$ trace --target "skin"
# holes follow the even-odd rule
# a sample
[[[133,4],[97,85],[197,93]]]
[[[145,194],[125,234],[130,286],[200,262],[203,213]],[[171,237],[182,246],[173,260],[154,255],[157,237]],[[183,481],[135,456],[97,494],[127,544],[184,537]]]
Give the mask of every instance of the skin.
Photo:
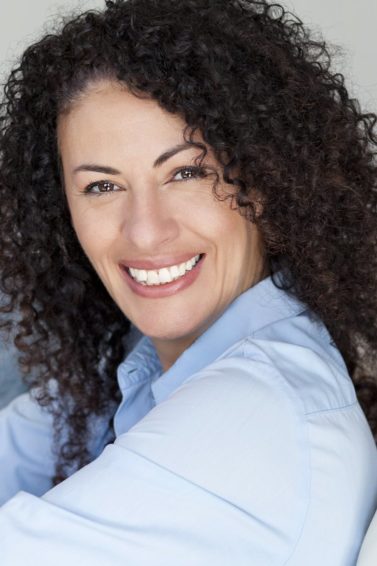
[[[201,165],[207,168],[207,176],[201,177],[179,169],[192,165],[200,152],[199,148],[184,149],[154,169],[153,163],[163,152],[183,142],[184,121],[178,116],[166,112],[154,101],[137,98],[116,82],[103,80],[88,86],[68,112],[58,117],[58,145],[63,167],[65,189],[73,225],[82,248],[111,296],[124,314],[144,334],[151,337],[165,372],[186,348],[213,323],[236,297],[268,275],[265,265],[261,238],[258,229],[231,207],[231,200],[219,201],[212,193],[213,171],[222,171],[211,150]],[[165,298],[143,298],[134,293],[123,278],[118,262],[180,256],[186,253],[194,256],[200,253],[207,254],[199,276],[191,286]],[[92,171],[73,171],[82,164],[95,164],[116,169],[117,174],[105,174]],[[104,193],[84,193],[85,189],[91,182],[108,181],[112,191]],[[231,185],[221,182],[218,189],[219,194],[231,194],[234,189]]]

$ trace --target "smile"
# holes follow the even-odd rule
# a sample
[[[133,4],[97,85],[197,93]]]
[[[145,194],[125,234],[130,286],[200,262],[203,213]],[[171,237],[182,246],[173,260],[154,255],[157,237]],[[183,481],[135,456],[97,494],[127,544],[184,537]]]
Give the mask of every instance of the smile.
[[[176,280],[182,277],[196,265],[202,256],[199,254],[185,262],[156,270],[141,270],[133,268],[128,268],[128,271],[132,278],[139,283],[146,286],[152,286],[165,284]]]
[[[135,294],[145,298],[156,299],[170,296],[182,291],[193,285],[199,275],[207,254],[202,253],[194,256],[187,261],[179,264],[164,267],[156,270],[137,269],[133,267],[128,267],[124,265],[120,265],[123,277],[131,290]]]

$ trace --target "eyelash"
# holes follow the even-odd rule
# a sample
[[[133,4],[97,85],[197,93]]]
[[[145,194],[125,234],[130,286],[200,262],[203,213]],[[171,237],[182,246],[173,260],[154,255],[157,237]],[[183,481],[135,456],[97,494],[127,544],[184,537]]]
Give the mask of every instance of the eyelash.
[[[108,186],[116,186],[116,184],[109,181],[102,180],[104,181],[97,181],[90,184],[83,190],[84,194],[98,195],[111,193],[119,191],[108,190]],[[194,176],[183,179],[177,182],[185,182],[195,178],[202,178],[206,176],[206,171],[204,168],[195,166],[186,166],[180,168],[174,172],[173,177],[174,177],[179,173],[186,172],[188,171],[195,174]],[[106,190],[101,190],[101,188],[98,192],[94,192],[91,190],[95,187],[101,187]]]

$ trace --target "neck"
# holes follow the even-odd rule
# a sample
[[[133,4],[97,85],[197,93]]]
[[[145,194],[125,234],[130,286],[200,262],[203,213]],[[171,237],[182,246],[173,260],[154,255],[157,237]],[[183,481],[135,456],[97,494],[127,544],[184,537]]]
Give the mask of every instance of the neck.
[[[167,340],[152,338],[151,339],[155,347],[162,367],[164,372],[165,372],[169,369],[186,349],[188,349],[195,340],[200,334],[201,333],[194,334],[177,339],[173,340]]]
[[[176,361],[185,350],[189,348],[196,339],[207,330],[208,327],[215,321],[212,319],[206,322],[201,328],[197,328],[194,333],[177,338],[172,339],[160,338],[151,338],[155,348],[164,372],[166,372]],[[255,278],[254,285],[259,281],[270,275],[270,272],[268,266],[264,266],[259,276]]]

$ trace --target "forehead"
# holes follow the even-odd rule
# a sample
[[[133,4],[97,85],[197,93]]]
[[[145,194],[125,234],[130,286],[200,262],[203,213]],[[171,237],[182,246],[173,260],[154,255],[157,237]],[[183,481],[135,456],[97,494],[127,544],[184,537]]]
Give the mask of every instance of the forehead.
[[[138,130],[153,129],[157,127],[162,135],[168,132],[181,133],[186,125],[183,119],[162,109],[156,101],[149,98],[141,98],[134,95],[124,86],[114,81],[102,80],[88,86],[76,99],[69,110],[59,115],[57,123],[58,136],[59,140],[70,132],[75,133],[82,128],[93,130],[109,129],[122,131],[125,135],[129,133],[136,134]]]
[[[68,111],[60,114],[57,125],[57,138],[60,157],[64,165],[75,167],[79,162],[96,160],[111,163],[117,162],[119,168],[122,163],[138,162],[140,167],[148,166],[163,152],[175,146],[185,143],[184,132],[187,123],[178,115],[165,111],[154,99],[137,97],[123,85],[109,80],[102,80],[90,85],[86,90],[82,92]],[[201,131],[196,128],[193,141],[202,143],[207,149],[207,159],[217,163],[213,150],[204,140]],[[191,151],[197,154],[202,152],[194,146]]]

